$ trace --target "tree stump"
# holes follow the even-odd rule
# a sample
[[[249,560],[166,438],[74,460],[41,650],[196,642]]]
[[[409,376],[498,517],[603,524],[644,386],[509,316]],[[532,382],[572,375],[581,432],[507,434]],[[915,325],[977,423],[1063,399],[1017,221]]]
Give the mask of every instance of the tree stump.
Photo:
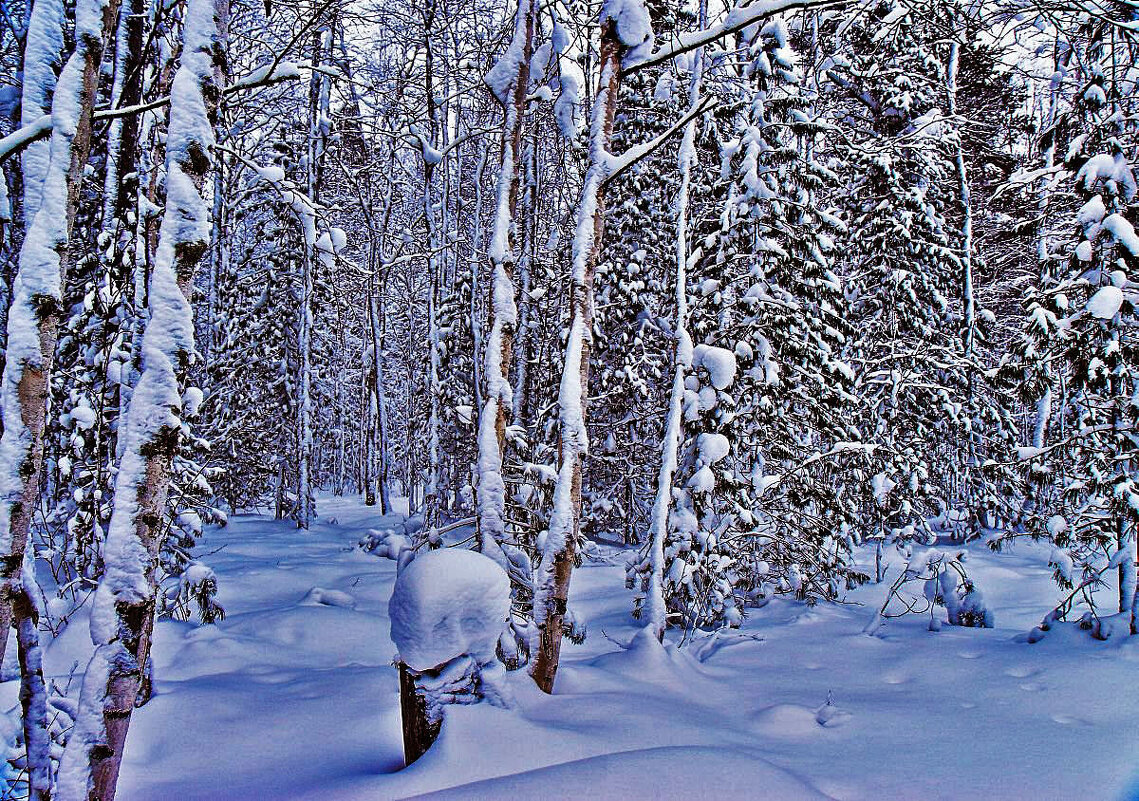
[[[432,722],[429,717],[426,700],[420,692],[416,684],[416,675],[404,662],[398,664],[400,681],[400,705],[405,766],[410,765],[426,752],[438,736],[441,726],[441,721]]]

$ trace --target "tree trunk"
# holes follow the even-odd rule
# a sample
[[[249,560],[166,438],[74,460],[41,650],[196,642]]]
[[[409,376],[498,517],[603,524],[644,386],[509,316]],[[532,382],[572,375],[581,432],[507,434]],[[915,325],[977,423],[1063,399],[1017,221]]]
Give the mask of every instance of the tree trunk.
[[[535,0],[519,0],[515,20],[515,28],[509,52],[520,54],[508,90],[497,96],[503,104],[504,116],[502,146],[496,193],[495,209],[489,253],[491,262],[488,322],[490,331],[485,351],[486,398],[479,418],[478,447],[477,529],[479,550],[496,561],[508,573],[510,564],[503,550],[505,539],[506,491],[503,474],[506,429],[513,406],[513,391],[509,377],[512,346],[517,317],[513,277],[515,258],[514,228],[517,209],[525,101],[529,80],[537,5]],[[493,83],[504,76],[496,76],[498,69],[509,62],[502,61],[489,73]]]
[[[71,259],[71,237],[91,141],[91,127],[103,50],[116,26],[118,0],[108,0],[102,5],[82,5],[76,18],[76,47],[55,84],[53,103],[54,126],[42,168],[42,192],[21,249],[7,326],[6,359],[0,391],[4,417],[3,433],[0,437],[0,659],[2,663],[11,625],[16,624],[20,655],[24,727],[29,773],[29,797],[45,800],[51,796],[48,754],[46,694],[43,690],[35,602],[27,590],[36,577],[25,573],[25,551],[34,515],[38,507],[43,460],[43,437],[50,376],[57,339],[63,292]],[[57,17],[62,25],[61,10],[51,2],[43,8],[50,18],[40,20],[43,29],[62,42],[62,30],[54,32]],[[32,52],[32,59],[48,57],[47,71],[56,54]],[[50,87],[34,102],[45,103]]]
[[[604,230],[604,182],[609,172],[609,146],[618,95],[623,48],[612,20],[602,26],[598,88],[591,112],[590,163],[578,208],[569,300],[570,324],[559,396],[559,466],[554,493],[554,507],[539,570],[534,604],[535,622],[539,631],[537,654],[531,673],[540,690],[552,692],[558,666],[570,582],[575,559],[576,542],[580,534],[582,463],[587,451],[586,410],[594,305],[594,277]]]
[[[675,294],[676,310],[674,370],[662,447],[662,455],[649,533],[649,573],[642,617],[661,641],[667,625],[667,607],[664,593],[665,549],[674,478],[681,439],[685,377],[691,366],[692,344],[687,325],[688,205],[692,170],[696,161],[695,135],[699,119],[694,117],[685,127],[679,158],[680,185],[676,203],[677,227],[675,249]],[[699,105],[703,64],[703,48],[698,48],[694,54],[689,90],[689,106],[694,109]],[[701,25],[705,21],[707,0],[700,0]]]
[[[398,665],[400,685],[400,704],[405,765],[410,765],[421,757],[430,747],[437,737],[441,726],[441,722],[431,722],[428,716],[426,701],[418,691],[413,672],[401,661]]]
[[[96,649],[84,675],[79,711],[60,769],[59,794],[65,801],[113,801],[131,714],[146,686],[156,603],[158,558],[168,517],[167,504],[173,459],[179,444],[181,403],[178,368],[193,351],[193,324],[189,299],[196,267],[208,248],[210,208],[202,194],[211,166],[212,131],[224,74],[228,8],[227,0],[191,0],[185,23],[182,62],[174,79],[166,147],[167,203],[159,235],[159,245],[147,295],[150,314],[142,340],[142,371],[124,419],[124,449],[105,548],[104,574],[93,599],[92,636]]]

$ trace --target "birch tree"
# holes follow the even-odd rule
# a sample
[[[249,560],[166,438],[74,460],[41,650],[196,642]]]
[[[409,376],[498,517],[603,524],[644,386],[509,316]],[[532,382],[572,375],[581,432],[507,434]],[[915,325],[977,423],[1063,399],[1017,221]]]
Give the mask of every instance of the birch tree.
[[[492,558],[505,570],[509,570],[509,562],[503,549],[505,543],[506,489],[503,474],[506,428],[513,405],[514,392],[510,382],[510,366],[517,315],[513,271],[516,259],[514,230],[518,199],[523,124],[537,17],[537,3],[532,0],[519,0],[514,23],[514,32],[508,49],[485,79],[503,109],[503,134],[489,253],[491,263],[490,282],[489,327],[483,366],[487,389],[478,424],[478,526],[480,550]]]
[[[96,649],[84,675],[77,719],[60,767],[59,797],[71,801],[111,801],[114,797],[130,718],[148,679],[157,587],[156,562],[167,523],[167,496],[171,479],[171,464],[182,434],[185,403],[178,378],[194,355],[194,333],[188,296],[198,262],[208,249],[211,207],[204,194],[212,164],[213,125],[220,89],[216,77],[224,73],[226,6],[215,6],[213,0],[190,0],[185,11],[181,62],[172,84],[166,151],[166,206],[159,235],[158,253],[148,286],[148,318],[142,340],[142,370],[124,417],[124,450],[115,491],[114,508],[104,551],[104,571],[93,601],[90,632]]]
[[[51,136],[45,152],[34,144],[28,159],[32,169],[28,191],[32,203],[9,310],[6,358],[0,390],[5,425],[0,440],[0,637],[1,661],[13,621],[16,626],[22,677],[21,699],[31,795],[46,800],[51,792],[46,700],[39,645],[37,603],[30,589],[35,573],[25,567],[28,536],[39,503],[43,462],[43,436],[50,377],[58,332],[62,291],[70,261],[70,242],[84,171],[91,145],[91,129],[102,53],[117,18],[118,0],[85,0],[76,7],[75,49],[67,60],[55,86],[51,86],[52,67],[63,42],[61,9],[49,2],[33,10],[26,55],[32,66],[25,89],[26,113],[42,107],[51,94]]]

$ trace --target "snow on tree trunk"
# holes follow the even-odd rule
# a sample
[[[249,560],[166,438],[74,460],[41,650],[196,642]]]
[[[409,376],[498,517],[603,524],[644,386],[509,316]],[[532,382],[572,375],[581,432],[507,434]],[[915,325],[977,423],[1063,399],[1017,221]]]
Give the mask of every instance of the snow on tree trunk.
[[[424,25],[424,73],[428,128],[427,135],[418,133],[423,157],[423,180],[422,203],[427,233],[429,278],[427,312],[429,356],[428,390],[429,398],[428,443],[428,474],[423,499],[424,535],[429,537],[438,525],[440,508],[439,487],[440,465],[439,426],[440,364],[440,335],[438,321],[437,297],[440,275],[438,256],[442,244],[435,215],[433,184],[435,169],[442,159],[442,154],[435,147],[436,121],[436,102],[433,69],[433,28],[436,9],[435,0],[427,0],[423,13]]]
[[[966,357],[972,356],[976,331],[976,306],[973,283],[973,221],[970,185],[965,160],[964,143],[958,130],[955,145],[954,161],[958,182],[958,199],[962,206],[961,251],[962,284],[961,288],[963,309],[962,340]],[[957,81],[959,62],[959,44],[952,41],[946,73],[947,110],[950,117],[955,117],[957,112]]]
[[[113,512],[104,549],[104,573],[94,596],[90,631],[96,648],[84,676],[76,721],[60,766],[58,795],[67,801],[113,800],[129,722],[148,668],[156,600],[156,567],[167,516],[166,506],[172,460],[181,436],[181,397],[178,374],[194,354],[193,321],[188,298],[196,266],[207,249],[210,230],[210,205],[202,195],[212,163],[212,117],[219,95],[214,72],[223,56],[213,0],[189,0],[184,21],[182,62],[173,80],[166,145],[166,205],[147,296],[149,316],[142,339],[142,370],[123,421],[124,450],[116,485]]]
[[[478,443],[478,548],[493,559],[506,571],[510,563],[502,549],[505,541],[506,488],[502,474],[506,427],[513,404],[513,390],[509,378],[511,354],[517,316],[513,278],[515,259],[512,233],[517,207],[525,100],[529,82],[536,11],[536,0],[519,0],[516,13],[514,34],[508,50],[486,77],[487,83],[504,108],[502,149],[489,254],[491,262],[490,291],[490,330],[485,350],[484,372],[487,383],[487,394],[479,420]]]
[[[673,482],[678,463],[685,389],[684,382],[692,361],[692,343],[687,323],[688,206],[692,171],[697,159],[695,141],[698,118],[694,117],[686,124],[678,158],[680,182],[676,203],[677,222],[675,279],[676,311],[674,367],[662,447],[662,456],[650,522],[649,539],[649,573],[642,618],[658,639],[662,639],[667,625],[667,609],[664,595],[665,545],[668,534],[669,513],[672,505]],[[689,91],[689,104],[692,109],[699,107],[703,66],[703,46],[694,52]],[[700,4],[702,13],[706,7],[706,0]]]
[[[582,463],[587,452],[586,405],[594,307],[594,279],[604,228],[604,183],[609,174],[611,157],[608,151],[618,96],[622,56],[626,48],[617,15],[605,15],[602,27],[598,89],[591,112],[590,161],[577,210],[576,230],[572,248],[571,282],[569,291],[570,329],[566,344],[558,399],[559,463],[553,499],[554,504],[541,555],[534,596],[534,615],[540,638],[531,673],[540,690],[552,692],[559,661],[568,592],[580,530]]]
[[[27,28],[24,52],[24,72],[21,90],[21,126],[30,125],[45,114],[51,113],[52,95],[56,85],[56,70],[64,47],[63,34],[63,3],[59,0],[40,0],[32,5]],[[23,184],[23,210],[25,230],[29,229],[38,209],[50,158],[50,143],[42,140],[30,143],[21,155],[21,165]]]
[[[30,797],[44,799],[50,797],[50,771],[46,697],[40,665],[36,602],[29,590],[35,572],[25,570],[25,551],[32,521],[39,504],[48,384],[57,338],[62,299],[70,255],[69,245],[85,168],[90,151],[91,127],[102,53],[117,15],[117,0],[79,0],[75,10],[75,47],[52,90],[52,67],[62,43],[62,11],[50,2],[34,6],[28,34],[26,57],[25,113],[34,113],[52,96],[52,131],[46,148],[31,151],[29,197],[35,198],[19,258],[7,323],[6,357],[0,391],[4,422],[0,443],[0,662],[3,658],[12,622],[16,625],[21,667],[23,722],[27,750]]]
[[[391,638],[399,653],[401,710],[406,764],[411,764],[423,754],[437,736],[447,705],[476,703],[483,700],[499,706],[507,705],[506,673],[496,656],[497,644],[508,623],[510,608],[510,582],[504,570],[488,557],[473,551],[449,548],[424,553],[400,571],[389,604]]]

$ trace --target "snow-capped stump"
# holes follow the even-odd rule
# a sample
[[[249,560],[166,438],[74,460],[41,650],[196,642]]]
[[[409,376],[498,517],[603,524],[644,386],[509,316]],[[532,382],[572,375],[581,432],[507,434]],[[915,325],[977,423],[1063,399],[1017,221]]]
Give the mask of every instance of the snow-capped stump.
[[[510,589],[508,576],[493,560],[477,552],[458,549],[441,549],[423,554],[408,566],[398,578],[389,605],[392,638],[398,649],[401,661],[417,671],[434,669],[459,656],[470,655],[485,661],[493,659],[497,640],[507,621],[510,603]]]
[[[495,655],[498,642],[508,623],[510,608],[510,581],[504,570],[490,558],[472,550],[442,549],[420,555],[398,575],[389,605],[391,637],[398,650],[405,759],[409,765],[426,751],[438,734],[445,706],[452,704],[470,704],[485,700],[498,706],[505,706],[505,670]]]

